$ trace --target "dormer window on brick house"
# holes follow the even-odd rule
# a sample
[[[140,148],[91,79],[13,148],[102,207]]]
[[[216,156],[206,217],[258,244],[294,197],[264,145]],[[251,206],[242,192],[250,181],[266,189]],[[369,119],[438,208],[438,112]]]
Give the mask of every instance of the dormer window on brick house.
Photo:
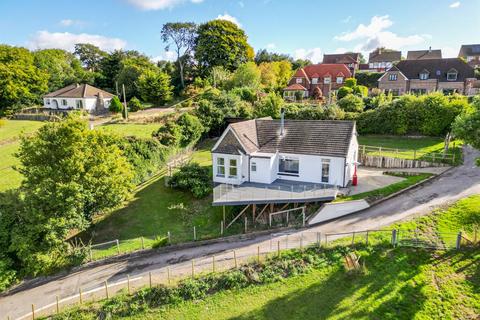
[[[342,84],[344,81],[344,75],[343,73],[339,73],[336,78],[336,83],[338,84]]]
[[[331,82],[331,77],[330,75],[326,75],[324,78],[324,84],[330,84]]]
[[[429,71],[427,70],[423,70],[419,75],[419,79],[422,80],[428,80],[429,78]]]
[[[457,70],[452,68],[453,69],[450,69],[447,73],[447,80],[450,81],[456,81],[458,76],[458,72]]]
[[[391,81],[397,81],[398,75],[395,73],[390,73],[388,76],[388,80]]]
[[[303,80],[302,78],[296,78],[296,83],[298,84],[302,84]]]
[[[312,84],[318,84],[318,78],[314,77],[316,78],[312,78]]]

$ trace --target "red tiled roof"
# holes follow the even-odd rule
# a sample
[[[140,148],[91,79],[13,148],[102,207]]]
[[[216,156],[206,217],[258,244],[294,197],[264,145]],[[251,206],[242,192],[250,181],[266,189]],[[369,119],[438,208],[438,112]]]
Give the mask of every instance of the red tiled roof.
[[[326,74],[334,77],[339,76],[347,77],[351,77],[352,75],[348,67],[344,64],[313,64],[297,70],[294,77],[305,77],[305,73],[309,80],[313,77],[323,78]]]
[[[286,91],[300,91],[298,90],[306,91],[307,89],[301,85],[299,84],[293,84],[291,85],[286,88],[283,89]]]

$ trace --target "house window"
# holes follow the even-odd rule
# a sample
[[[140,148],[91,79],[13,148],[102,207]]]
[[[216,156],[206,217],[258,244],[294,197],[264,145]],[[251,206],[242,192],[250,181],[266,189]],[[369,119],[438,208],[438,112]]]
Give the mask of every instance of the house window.
[[[421,80],[428,80],[429,76],[429,74],[425,72],[421,72],[423,73],[420,73],[419,78]]]
[[[390,92],[392,95],[393,96],[399,96],[400,94],[400,90],[398,89],[391,89]]]
[[[66,99],[62,99],[62,104],[63,106],[67,106],[67,100]]]
[[[236,178],[237,176],[237,160],[235,159],[230,159],[229,164],[229,178]]]
[[[389,74],[389,78],[388,76],[389,81],[397,81],[397,75],[396,73],[393,73]]]
[[[83,109],[83,101],[81,100],[76,100],[76,108],[79,109]]]
[[[298,176],[299,174],[299,161],[298,159],[286,158],[281,158],[279,162],[279,174],[288,175]]]
[[[342,84],[343,82],[343,77],[337,77],[336,80],[337,85],[338,84]]]
[[[329,182],[330,164],[330,160],[328,159],[323,159],[322,162],[322,175],[321,180],[323,183],[327,183]]]
[[[257,171],[257,167],[256,162],[252,162],[251,165],[251,170],[252,172],[256,172]]]
[[[50,99],[46,99],[46,104],[48,105],[52,104],[51,103]]]
[[[312,84],[317,84],[318,82],[318,78],[312,78]]]
[[[456,81],[457,79],[457,72],[448,72],[447,75],[447,80],[450,81]]]
[[[325,77],[324,80],[325,85],[326,84],[330,84],[331,82],[331,77]]]
[[[218,157],[220,158],[217,158],[217,176],[222,177],[226,176],[225,175],[225,160],[226,159]]]
[[[417,95],[422,95],[427,93],[427,90],[425,89],[411,89],[411,93]]]
[[[373,69],[374,67],[374,63],[370,63],[369,66],[370,69]]]
[[[297,84],[301,84],[302,82],[302,78],[296,78],[296,82]]]

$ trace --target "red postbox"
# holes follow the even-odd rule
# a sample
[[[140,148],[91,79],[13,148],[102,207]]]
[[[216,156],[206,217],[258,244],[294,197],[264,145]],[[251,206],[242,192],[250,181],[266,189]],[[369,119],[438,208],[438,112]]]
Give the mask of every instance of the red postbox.
[[[354,172],[352,180],[352,184],[353,186],[357,186],[358,182],[357,169],[357,164],[355,164],[354,168]]]

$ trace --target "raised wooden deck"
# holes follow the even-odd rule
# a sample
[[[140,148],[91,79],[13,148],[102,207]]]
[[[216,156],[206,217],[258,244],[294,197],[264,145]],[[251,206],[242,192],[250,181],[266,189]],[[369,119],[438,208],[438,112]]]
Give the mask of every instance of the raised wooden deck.
[[[228,205],[241,205],[256,204],[279,203],[299,203],[323,201],[330,201],[335,199],[338,193],[338,188],[331,185],[300,182],[284,180],[279,179],[270,184],[266,184],[246,182],[240,185],[235,185],[219,184],[214,187],[213,206]]]

